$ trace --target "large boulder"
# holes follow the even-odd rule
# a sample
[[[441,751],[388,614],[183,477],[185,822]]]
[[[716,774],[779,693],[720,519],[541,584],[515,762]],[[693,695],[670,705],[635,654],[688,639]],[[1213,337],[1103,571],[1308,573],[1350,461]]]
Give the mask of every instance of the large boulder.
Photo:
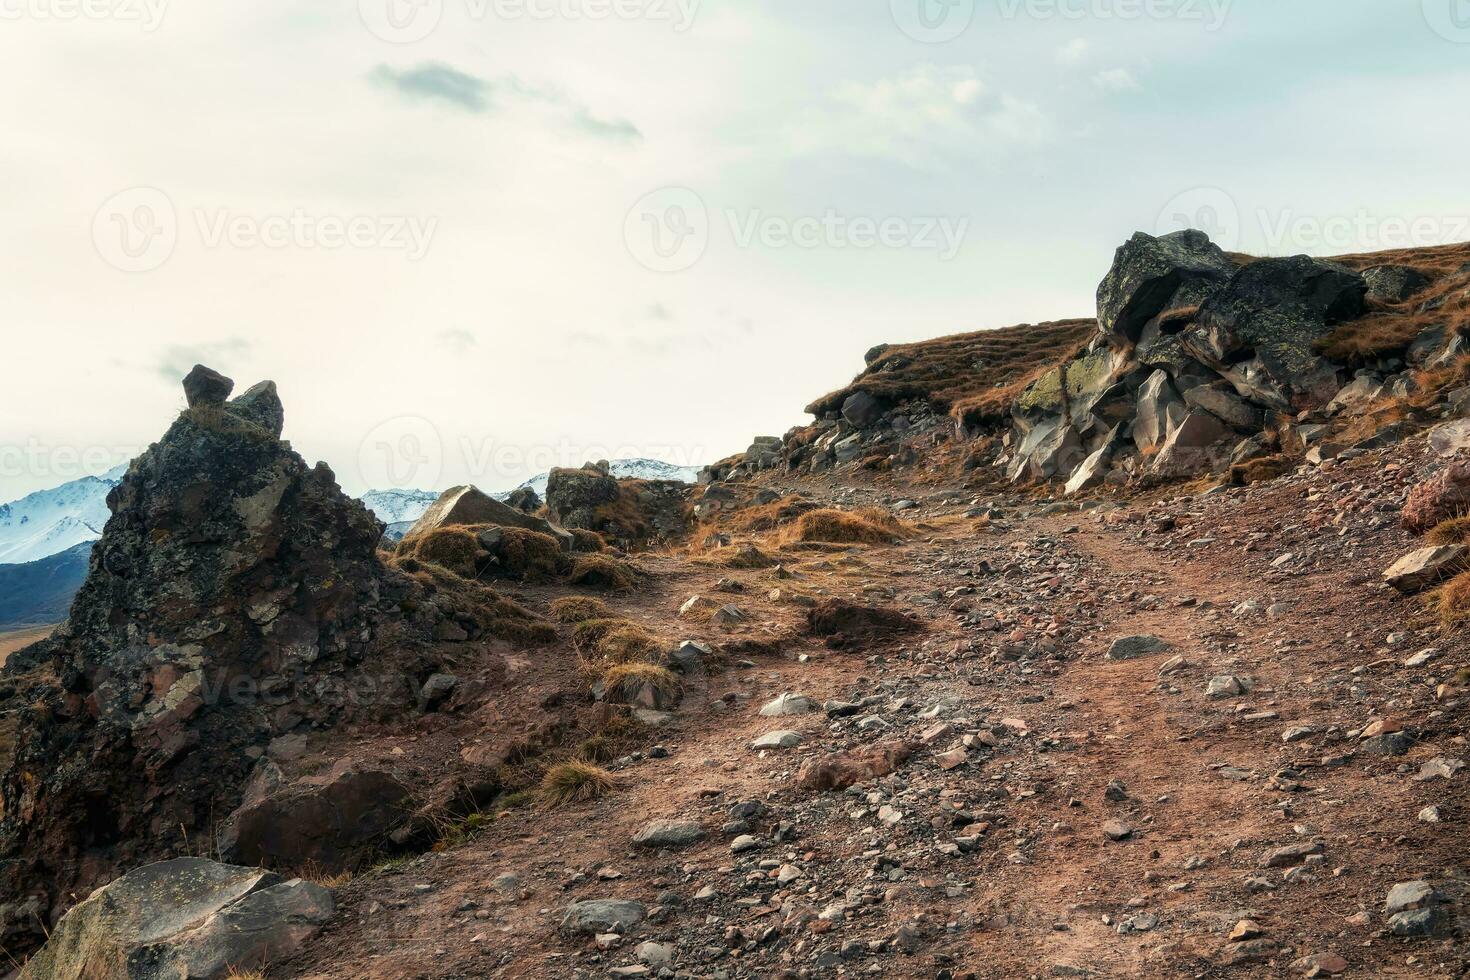
[[[322,886],[296,879],[288,881],[266,870],[221,864],[201,858],[178,858],[141,867],[97,890],[63,917],[42,949],[21,969],[21,980],[218,980],[291,956],[335,913],[332,897]]]
[[[1211,460],[1208,449],[1231,434],[1229,428],[1211,413],[1193,408],[1168,435],[1162,444],[1150,467],[1150,474],[1155,477],[1169,479],[1198,474],[1210,468]]]
[[[1138,391],[1132,438],[1139,449],[1145,451],[1152,451],[1161,446],[1170,433],[1182,422],[1188,411],[1172,384],[1168,372],[1160,368],[1150,375]]]
[[[1383,573],[1384,581],[1398,591],[1408,594],[1420,591],[1444,579],[1466,570],[1470,550],[1462,545],[1443,545],[1418,549],[1402,557]]]
[[[1401,522],[1404,529],[1414,534],[1424,534],[1445,520],[1470,513],[1470,462],[1458,461],[1449,464],[1431,479],[1417,485],[1410,490],[1401,513]]]
[[[444,527],[456,526],[491,525],[522,528],[551,536],[558,540],[564,551],[571,551],[574,539],[570,532],[543,519],[535,517],[508,504],[498,501],[472,486],[458,486],[445,491],[406,534],[404,538],[414,538]]]
[[[1313,370],[1319,360],[1313,344],[1337,325],[1365,314],[1367,285],[1361,276],[1344,266],[1303,256],[1257,260],[1239,270],[1224,288],[1203,302],[1194,326],[1183,336],[1186,347],[1198,360],[1220,369],[1256,357],[1274,383],[1288,390],[1302,390],[1298,377]]]
[[[242,805],[224,821],[217,840],[218,852],[227,861],[283,867],[319,867],[328,872],[353,869],[373,854],[391,831],[405,821],[408,811],[409,788],[390,771],[340,764],[322,775],[305,777],[285,786],[272,763],[264,763],[253,780]]]
[[[858,428],[870,427],[880,420],[884,411],[884,406],[880,401],[865,391],[859,390],[847,397],[841,407],[841,414],[844,420]]]
[[[1379,265],[1366,270],[1361,274],[1368,285],[1368,297],[1390,303],[1397,303],[1406,301],[1429,285],[1431,281],[1430,277],[1419,270],[1412,267],[1399,265]]]
[[[1158,238],[1138,232],[1116,251],[1112,267],[1098,288],[1097,301],[1100,332],[1115,346],[1127,348],[1138,341],[1148,323],[1160,314],[1172,309],[1198,305],[1227,281],[1235,267],[1226,254],[1201,231],[1182,230]]]
[[[620,497],[619,481],[604,470],[589,465],[579,469],[554,468],[550,471],[546,494],[546,505],[553,519],[565,527],[596,529],[598,508],[615,503]]]

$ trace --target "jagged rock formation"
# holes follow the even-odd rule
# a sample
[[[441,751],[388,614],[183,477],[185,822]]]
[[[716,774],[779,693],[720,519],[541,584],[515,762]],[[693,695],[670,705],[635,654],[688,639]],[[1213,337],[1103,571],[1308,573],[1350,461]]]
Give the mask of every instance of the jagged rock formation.
[[[344,496],[324,463],[311,468],[279,437],[285,413],[269,381],[228,402],[231,381],[198,367],[184,383],[190,405],[161,439],[138,458],[107,500],[112,513],[69,618],[52,638],[6,664],[8,707],[18,718],[13,759],[3,778],[4,818],[0,825],[0,922],[13,949],[44,927],[44,917],[116,870],[177,853],[208,837],[240,800],[240,790],[268,742],[303,725],[328,725],[353,712],[394,711],[395,700],[385,687],[370,706],[341,697],[349,670],[370,663],[376,672],[431,672],[416,660],[437,619],[432,603],[411,602],[419,586],[380,563],[375,550],[383,527],[361,504]]]
[[[1467,277],[1470,267],[1453,248],[1416,256],[1437,274],[1406,264],[1373,264],[1367,255],[1330,261],[1301,256],[1261,259],[1225,253],[1202,232],[1189,230],[1160,237],[1137,233],[1120,247],[1097,293],[1097,321],[1070,321],[989,332],[992,351],[976,357],[979,334],[869,351],[867,369],[850,386],[812,403],[816,423],[789,431],[781,440],[758,440],[748,451],[707,468],[703,482],[745,478],[769,469],[808,473],[849,465],[878,471],[913,461],[942,439],[977,440],[966,466],[992,465],[1012,483],[1059,482],[1072,495],[1098,487],[1179,479],[1268,458],[1332,457],[1333,423],[1419,392],[1414,370],[1445,366],[1470,350]],[[1406,427],[1377,426],[1378,445],[1406,434]]]

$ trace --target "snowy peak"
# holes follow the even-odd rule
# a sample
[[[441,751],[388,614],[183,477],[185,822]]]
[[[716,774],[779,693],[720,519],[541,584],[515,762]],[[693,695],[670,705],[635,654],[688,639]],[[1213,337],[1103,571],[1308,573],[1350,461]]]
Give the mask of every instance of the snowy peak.
[[[85,477],[49,490],[39,491],[12,503],[0,506],[0,564],[16,564],[36,561],[98,538],[110,515],[106,502],[107,495],[120,481],[126,470],[125,464],[98,477]]]

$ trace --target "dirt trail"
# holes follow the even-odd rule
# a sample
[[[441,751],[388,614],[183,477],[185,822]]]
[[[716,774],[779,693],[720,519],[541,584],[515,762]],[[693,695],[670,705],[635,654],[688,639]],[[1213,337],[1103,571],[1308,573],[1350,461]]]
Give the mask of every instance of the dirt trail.
[[[925,536],[902,545],[812,556],[795,582],[668,557],[650,560],[656,585],[621,602],[620,612],[674,636],[700,630],[676,616],[682,600],[734,578],[746,589],[728,597],[752,615],[726,639],[782,637],[780,650],[693,683],[673,721],[649,734],[651,751],[619,767],[621,787],[607,799],[559,811],[515,810],[471,843],[358,879],[339,891],[344,912],[299,962],[282,965],[281,975],[321,977],[640,976],[634,944],[651,938],[675,950],[678,976],[766,977],[865,973],[886,976],[1282,976],[1303,955],[1342,954],[1358,976],[1455,976],[1465,963],[1445,942],[1402,951],[1400,940],[1379,938],[1377,909],[1392,882],[1418,877],[1464,879],[1463,832],[1428,829],[1413,817],[1429,800],[1466,813],[1464,784],[1430,786],[1405,777],[1427,757],[1465,748],[1454,728],[1402,759],[1356,756],[1343,734],[1402,702],[1361,672],[1365,650],[1401,624],[1398,606],[1353,584],[1358,566],[1278,573],[1270,550],[1243,550],[1239,529],[1224,523],[1215,539],[1140,535],[1138,519],[1112,524],[1079,512],[1032,517],[987,530],[941,505],[918,517]],[[880,642],[856,654],[830,652],[802,632],[803,609],[765,596],[772,584],[916,609],[927,625],[921,637]],[[893,776],[840,795],[794,790],[797,766],[824,753],[922,733],[940,723],[953,729]],[[634,898],[654,910],[636,940],[604,950],[556,932],[568,903],[593,898]],[[865,697],[865,717],[759,717],[759,705],[789,690],[823,701]],[[695,820],[710,833],[705,842],[672,853],[632,849],[631,837],[651,819]],[[723,825],[729,805],[755,799],[771,808],[754,855],[733,855]],[[1157,635],[1169,649],[1128,661],[1103,657],[1113,637]],[[796,750],[754,753],[749,742],[778,727],[804,736]],[[936,763],[964,732],[988,740],[952,771]],[[1206,683],[1228,673],[1253,686],[1230,697],[1206,698]],[[1273,848],[1317,844],[1321,854],[1265,867]],[[1264,935],[1254,945],[1227,940],[1239,919],[1257,921]],[[972,852],[955,852],[949,842],[975,821],[986,827]],[[519,898],[496,893],[490,883],[507,871],[518,878]],[[1103,833],[1109,820],[1127,825],[1117,841]],[[1185,663],[1162,677],[1159,667],[1178,654]],[[1311,731],[1289,742],[1282,735],[1297,725]]]

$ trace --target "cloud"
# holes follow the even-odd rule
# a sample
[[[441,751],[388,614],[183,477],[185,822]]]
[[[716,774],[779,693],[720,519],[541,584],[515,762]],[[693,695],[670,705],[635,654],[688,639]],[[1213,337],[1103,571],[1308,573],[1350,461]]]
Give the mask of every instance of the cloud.
[[[229,359],[247,355],[251,348],[250,342],[242,338],[230,337],[217,342],[188,345],[174,345],[165,349],[151,368],[153,372],[173,383],[181,381],[196,364],[203,364],[230,376]]]
[[[971,155],[1014,144],[1033,144],[1049,140],[1054,128],[1046,113],[1030,101],[990,87],[971,66],[938,67],[924,64],[894,76],[867,82],[846,82],[832,92],[830,104],[790,133],[791,141],[800,149],[851,152],[903,161],[912,165],[927,165],[942,157]]]
[[[1094,85],[1101,90],[1107,92],[1118,92],[1139,90],[1140,86],[1129,71],[1123,68],[1113,68],[1098,72],[1092,79]]]
[[[511,73],[492,79],[483,78],[438,62],[426,62],[410,69],[399,70],[384,64],[375,68],[368,76],[373,82],[392,89],[411,101],[446,104],[477,115],[488,114],[510,104],[537,105],[550,109],[556,117],[575,131],[594,138],[615,142],[632,142],[642,138],[642,132],[629,120],[618,118],[608,119],[597,115],[589,107],[556,88],[532,84]]]
[[[435,340],[439,345],[453,353],[460,354],[465,353],[478,344],[477,338],[469,331],[459,328],[449,328],[436,333]]]
[[[425,63],[402,72],[387,65],[380,65],[369,75],[374,82],[392,88],[411,100],[444,103],[478,114],[488,112],[491,107],[489,99],[491,86],[488,81],[441,63]]]
[[[1056,59],[1058,63],[1066,65],[1074,65],[1079,64],[1087,58],[1090,48],[1090,42],[1083,38],[1075,38],[1057,50]]]

